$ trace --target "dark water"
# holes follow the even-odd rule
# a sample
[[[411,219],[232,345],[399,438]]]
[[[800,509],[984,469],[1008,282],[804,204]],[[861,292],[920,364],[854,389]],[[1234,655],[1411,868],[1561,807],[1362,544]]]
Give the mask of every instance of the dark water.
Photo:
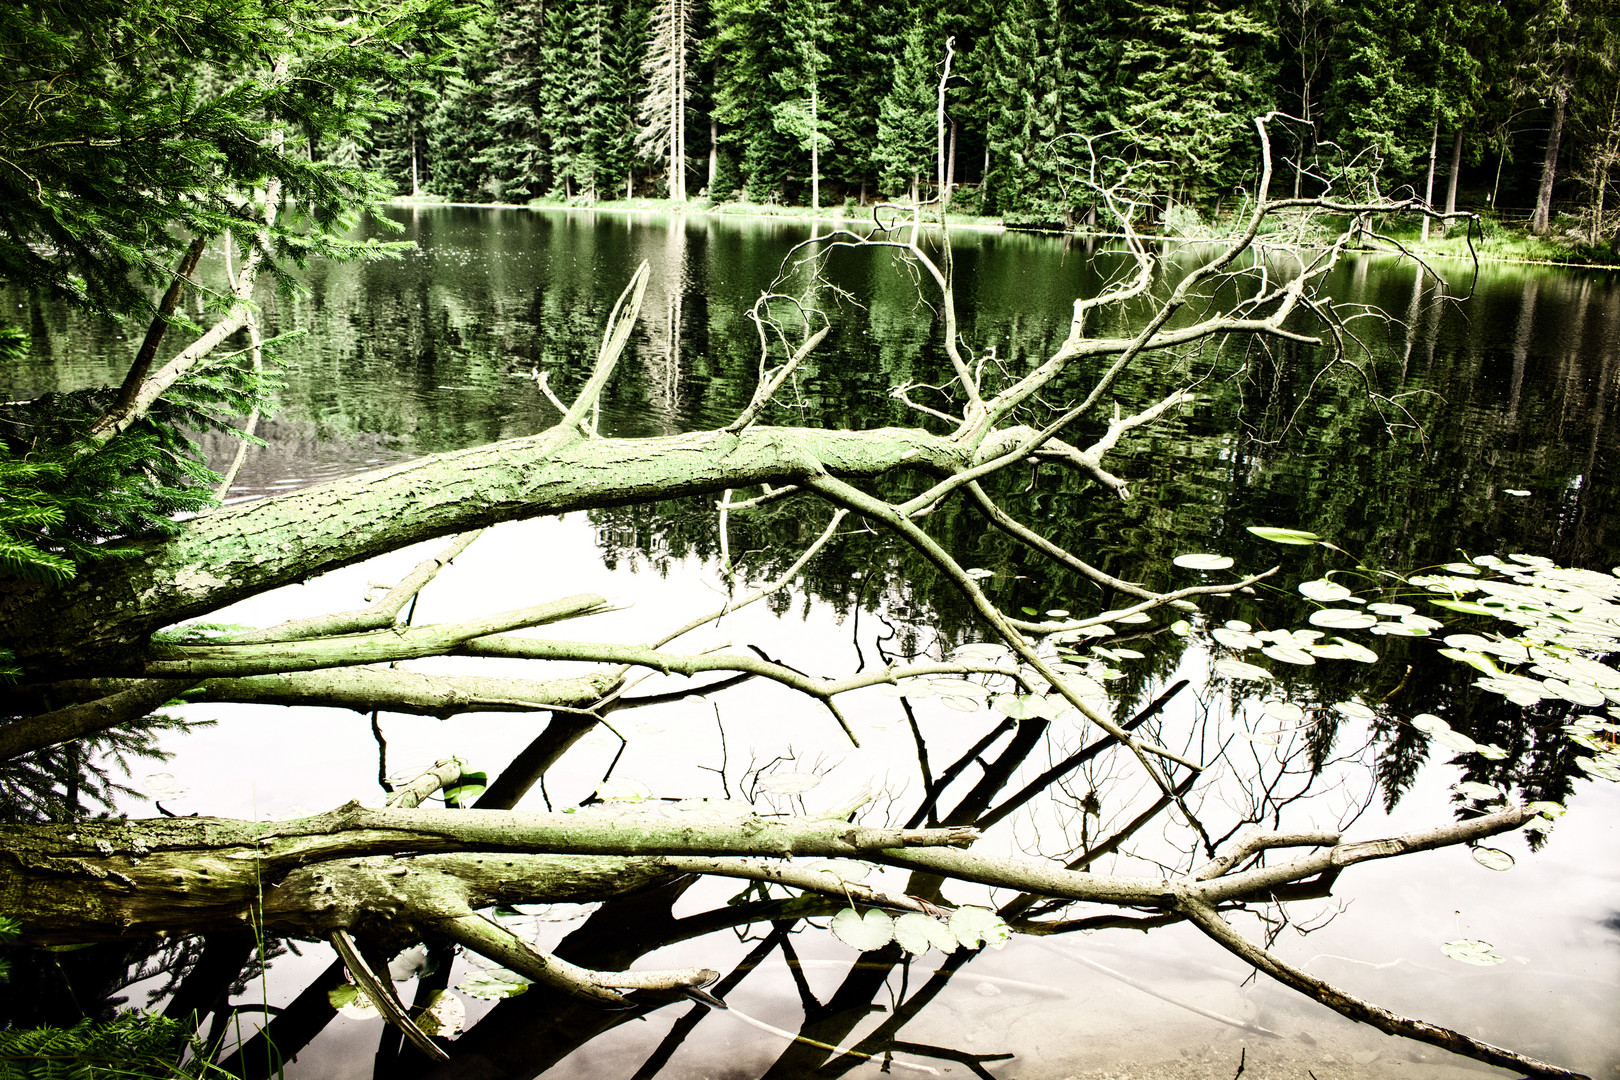
[[[1351,260],[1328,287],[1354,308],[1346,354],[1238,341],[1144,364],[1115,388],[1126,412],[1190,384],[1198,400],[1124,442],[1108,466],[1130,484],[1130,501],[1054,469],[1010,478],[995,492],[1011,511],[1107,572],[1162,588],[1199,580],[1170,561],[1185,552],[1225,553],[1250,570],[1281,564],[1280,587],[1206,606],[1186,641],[1158,622],[1119,628],[1120,676],[1107,684],[1123,721],[1181,677],[1194,681],[1146,731],[1213,765],[1196,789],[1196,811],[1217,838],[1254,822],[1372,836],[1452,819],[1460,778],[1570,807],[1546,843],[1504,840],[1518,865],[1496,874],[1456,850],[1347,871],[1329,899],[1292,904],[1275,946],[1297,963],[1376,1001],[1599,1076],[1620,1075],[1620,949],[1615,787],[1575,770],[1551,704],[1526,711],[1480,691],[1426,639],[1379,639],[1380,662],[1288,669],[1268,688],[1209,680],[1210,628],[1237,617],[1257,627],[1302,626],[1310,608],[1292,587],[1332,569],[1412,571],[1467,555],[1524,553],[1606,571],[1620,563],[1607,523],[1615,492],[1618,296],[1612,275],[1445,263],[1441,283],[1394,259]],[[540,431],[558,418],[534,376],[569,400],[588,372],[607,312],[638,261],[652,266],[639,332],[604,400],[603,430],[621,436],[658,434],[723,424],[750,398],[760,364],[760,335],[747,316],[763,289],[790,345],[809,306],[836,329],[767,419],[854,428],[916,421],[890,387],[946,382],[938,315],[901,261],[886,251],[838,251],[819,272],[781,267],[787,249],[810,235],[803,224],[439,208],[394,212],[417,249],[395,263],[311,267],[308,296],[266,298],[269,328],[287,333],[284,406],[232,497],[253,497],[392,460]],[[445,1076],[876,1076],[880,1064],[768,1033],[738,1016],[909,1067],[1004,1078],[1231,1076],[1242,1059],[1253,1076],[1453,1076],[1469,1071],[1445,1054],[1362,1030],[1262,979],[1186,927],[1016,938],[1004,951],[904,959],[894,946],[859,957],[814,922],[733,887],[698,884],[586,911],[528,912],[525,931],[587,964],[719,968],[731,1014],[684,1002],[607,1015],[535,992],[492,1005],[463,995],[471,1023]],[[823,711],[764,686],[620,715],[626,746],[600,732],[581,741],[522,806],[579,802],[610,773],[668,797],[745,796],[780,810],[827,810],[875,793],[868,820],[995,820],[985,847],[1067,859],[1095,849],[1098,871],[1154,874],[1191,858],[1175,814],[1139,819],[1152,799],[1130,762],[1100,755],[1024,804],[1013,794],[1090,738],[1072,718],[1009,720],[920,693],[906,705],[874,692],[850,699],[863,749],[849,749]],[[538,723],[497,714],[438,720],[328,712],[195,709],[221,723],[174,744],[180,811],[274,818],[378,794],[374,777],[454,754],[494,774],[536,734]],[[685,502],[518,525],[487,536],[423,597],[420,620],[450,618],[593,588],[635,603],[587,633],[636,641],[720,602],[715,516],[708,504]],[[977,638],[956,593],[896,543],[855,532],[836,543],[787,590],[733,618],[716,640],[757,643],[796,666],[831,673]],[[952,241],[964,340],[1015,375],[1042,360],[1067,333],[1071,304],[1125,271],[1120,254],[1075,240],[971,232]],[[926,522],[1008,608],[1102,610],[1119,599],[1030,558],[971,512],[951,504]],[[9,397],[112,378],[106,345],[119,332],[33,305],[35,363],[9,375]],[[759,581],[784,568],[827,518],[816,506],[794,503],[731,521],[730,549]],[[367,582],[396,578],[420,552],[245,604],[232,618],[249,624],[349,605]],[[288,1075],[350,1077],[372,1073],[379,1022],[338,1017],[305,1048]],[[288,1005],[331,960],[325,946],[304,947],[238,998]],[[1430,744],[1409,722],[1423,712],[1514,752],[1497,764]],[[1311,529],[1341,548],[1278,548],[1251,536],[1251,524]],[[1507,962],[1470,968],[1438,950],[1457,938],[1490,940]],[[1261,710],[1285,699],[1316,718],[1297,728]],[[1330,703],[1366,703],[1374,719],[1327,718]],[[1004,903],[1010,896],[956,887],[955,902]],[[821,774],[817,788],[797,797],[782,775]],[[418,1075],[421,1062],[388,1059],[377,1075]],[[1109,314],[1103,326],[1126,331],[1146,307]],[[1166,251],[1172,270],[1199,253]]]

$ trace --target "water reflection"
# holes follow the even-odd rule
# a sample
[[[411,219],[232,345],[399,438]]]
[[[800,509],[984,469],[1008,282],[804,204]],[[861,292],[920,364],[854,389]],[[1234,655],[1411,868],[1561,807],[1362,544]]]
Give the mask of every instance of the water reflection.
[[[1171,358],[1119,385],[1126,407],[1157,399],[1167,379],[1202,379],[1200,403],[1127,445],[1120,460],[1136,496],[1126,504],[1071,476],[1041,472],[995,492],[1012,511],[1109,572],[1159,588],[1184,583],[1170,559],[1186,551],[1219,550],[1258,568],[1278,557],[1245,531],[1253,523],[1312,528],[1352,554],[1284,552],[1287,583],[1356,563],[1408,571],[1465,552],[1529,551],[1587,567],[1620,562],[1608,535],[1617,299],[1611,278],[1515,268],[1447,281],[1467,302],[1441,304],[1412,266],[1362,258],[1332,288],[1366,306],[1354,370],[1297,347]],[[1007,953],[904,956],[892,946],[856,957],[811,927],[839,905],[681,881],[532,932],[573,962],[614,969],[648,957],[727,968],[719,991],[736,1009],[804,1040],[768,1035],[705,1005],[654,999],[611,1014],[536,989],[486,1008],[437,1072],[390,1036],[333,1015],[324,998],[338,976],[323,957],[274,992],[285,1010],[231,1062],[247,1069],[308,1050],[293,1075],[696,1075],[833,1075],[914,1065],[1006,1076],[1005,1059],[1053,1076],[1106,1067],[1165,1042],[1178,1076],[1232,1076],[1242,1046],[1255,1073],[1356,1062],[1371,1073],[1400,1071],[1383,1044],[1246,980],[1247,971],[1172,927],[1155,931],[1153,953],[1082,931],[1169,921],[962,891],[949,899],[996,903],[1093,963],[1130,972],[1179,1004],[1124,996],[1110,977],[1022,941]],[[415,210],[401,217],[420,251],[397,264],[314,268],[309,297],[269,301],[272,333],[299,326],[283,413],[246,489],[263,492],[392,459],[541,430],[558,415],[535,384],[540,372],[564,398],[584,379],[606,312],[637,261],[654,264],[640,332],[605,402],[604,429],[649,435],[725,420],[749,398],[760,362],[757,331],[744,315],[802,227],[509,211]],[[938,699],[870,700],[858,713],[873,753],[854,756],[809,716],[791,715],[793,762],[779,762],[783,702],[755,686],[722,696],[615,719],[680,730],[682,738],[633,737],[625,751],[563,714],[541,732],[467,718],[453,728],[402,716],[382,720],[395,759],[439,756],[447,739],[467,739],[485,763],[513,762],[491,787],[489,805],[583,800],[606,772],[659,778],[661,795],[758,790],[762,775],[835,763],[813,806],[837,806],[871,786],[871,821],[981,824],[994,844],[1100,870],[1188,865],[1196,853],[1167,839],[1177,812],[1114,753],[1054,717],[956,713]],[[1310,719],[1281,722],[1239,685],[1206,679],[1213,646],[1152,624],[1114,641],[1147,654],[1111,683],[1117,717],[1216,766],[1178,787],[1213,840],[1255,823],[1363,824],[1372,834],[1453,811],[1447,785],[1461,777],[1556,801],[1577,793],[1555,707],[1508,708],[1422,642],[1388,640],[1379,666],[1328,665],[1283,677],[1280,692]],[[1301,958],[1371,957],[1419,969],[1378,989],[1421,996],[1399,1007],[1455,1024],[1496,1024],[1496,1039],[1602,1071],[1616,1063],[1602,1020],[1619,1000],[1611,918],[1613,863],[1601,832],[1575,856],[1560,838],[1505,885],[1446,873],[1385,879],[1385,894],[1348,884],[1359,908],[1295,944]],[[887,539],[856,530],[833,545],[763,621],[728,631],[811,668],[943,649],[974,637],[973,621],[952,588]],[[817,300],[838,330],[776,419],[846,427],[911,421],[889,386],[943,381],[936,317],[888,253],[834,260]],[[665,585],[721,592],[712,506],[696,501],[594,512],[490,557],[452,588],[468,601],[594,579],[639,597]],[[1071,299],[1118,275],[1117,254],[1024,236],[969,235],[955,253],[967,341],[1015,372],[1047,353],[1066,330]],[[927,520],[931,533],[980,568],[1006,607],[1100,609],[1116,600],[1088,582],[1034,567],[974,510],[952,503]],[[1532,962],[1493,974],[1487,989],[1432,955],[1440,909],[1486,923],[1466,930],[1511,942],[1531,904],[1556,905],[1523,881],[1532,866],[1563,890],[1561,916],[1517,947]],[[10,396],[106,377],[92,343],[116,334],[33,306],[35,354],[7,377]],[[731,545],[754,580],[772,578],[825,522],[791,501],[733,520]],[[170,998],[209,1011],[255,970],[240,942],[220,942],[211,954],[158,955],[177,981]],[[302,764],[290,749],[259,763],[283,795],[316,807],[345,800],[377,764],[366,746],[335,755],[334,779],[286,782]],[[1452,766],[1402,718],[1425,711],[1511,755]],[[1305,601],[1287,588],[1236,599],[1206,617],[1275,627],[1304,625]],[[632,634],[691,609],[689,592],[668,604],[639,599]],[[121,955],[83,986],[84,1001],[113,996]],[[1583,822],[1613,816],[1614,798],[1580,789]],[[1328,708],[1351,699],[1379,703],[1378,716],[1359,725]],[[1491,1003],[1539,996],[1554,1006],[1505,1018]],[[893,890],[938,900],[942,883],[918,875]],[[1326,898],[1293,914],[1313,927],[1338,911]],[[334,714],[315,714],[309,737],[330,746]],[[414,993],[460,979],[447,962]],[[1294,932],[1276,922],[1248,926],[1255,936]],[[211,799],[204,812],[259,814]],[[779,289],[812,300],[803,275]],[[1489,886],[1501,900],[1463,902]]]

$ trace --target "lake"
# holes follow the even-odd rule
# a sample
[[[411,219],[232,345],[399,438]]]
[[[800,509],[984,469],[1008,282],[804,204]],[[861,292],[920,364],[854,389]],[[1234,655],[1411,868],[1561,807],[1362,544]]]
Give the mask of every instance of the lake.
[[[1127,412],[1186,385],[1197,399],[1124,440],[1107,467],[1129,483],[1130,500],[1050,467],[1006,478],[992,491],[1007,508],[1107,573],[1163,589],[1217,579],[1173,560],[1204,553],[1280,573],[1252,594],[1208,601],[1178,634],[1173,613],[1119,626],[1085,662],[1121,723],[1188,680],[1144,726],[1159,743],[1210,763],[1188,804],[1216,839],[1259,824],[1375,838],[1453,820],[1475,784],[1569,808],[1545,839],[1497,838],[1512,868],[1493,871],[1459,848],[1349,868],[1326,897],[1260,909],[1239,928],[1309,971],[1384,1006],[1600,1077],[1620,1076],[1620,869],[1617,786],[1580,770],[1563,729],[1573,705],[1548,698],[1526,709],[1474,685],[1478,673],[1439,655],[1435,635],[1360,634],[1379,660],[1270,661],[1232,635],[1305,625],[1316,605],[1296,588],[1329,573],[1376,603],[1424,595],[1396,579],[1479,555],[1604,571],[1620,564],[1620,538],[1608,534],[1620,444],[1620,282],[1605,272],[1443,263],[1438,282],[1407,260],[1364,255],[1338,269],[1327,290],[1353,307],[1347,354],[1237,340],[1142,365],[1115,388]],[[529,908],[502,916],[537,941],[593,965],[718,968],[727,1011],[685,1001],[607,1013],[539,993],[486,1000],[465,960],[433,977],[454,987],[468,1023],[443,1071],[396,1052],[379,1019],[331,1013],[329,947],[302,944],[233,992],[305,1019],[280,1033],[290,1076],[789,1077],[902,1072],[1022,1078],[1464,1077],[1483,1067],[1355,1025],[1253,972],[1188,926],[1136,927],[1105,910],[1050,911],[1071,933],[1017,936],[1002,949],[907,957],[894,944],[860,954],[775,894],[705,880],[591,908]],[[603,432],[637,437],[724,425],[748,400],[758,374],[761,336],[747,315],[764,289],[789,342],[811,307],[835,330],[768,414],[770,422],[862,428],[916,421],[895,385],[922,401],[949,377],[936,310],[890,251],[837,250],[821,268],[782,265],[807,223],[442,207],[389,211],[415,248],[393,263],[310,266],[308,295],[264,299],[285,367],[281,414],[263,426],[231,499],[259,497],[418,455],[535,433],[559,418],[537,377],[566,399],[584,382],[609,308],[640,260],[652,267],[639,330],[603,401]],[[1097,872],[1149,874],[1194,860],[1178,822],[1126,756],[1098,752],[1023,798],[1019,793],[1094,737],[1075,714],[1009,716],[960,687],[912,686],[904,699],[864,690],[846,703],[858,750],[818,705],[757,682],[699,697],[678,677],[653,676],[633,693],[660,699],[578,739],[519,806],[572,806],[598,791],[745,800],[778,812],[815,812],[865,803],[865,822],[980,821],[986,849],[1076,860]],[[379,784],[453,755],[493,776],[537,736],[542,720],[503,712],[437,718],[191,705],[185,717],[218,722],[170,741],[175,758],[134,780],[175,812],[276,819],[384,795]],[[643,641],[725,601],[713,505],[675,501],[503,526],[488,533],[424,592],[413,617],[424,624],[595,590],[623,605],[580,631],[595,640]],[[887,537],[851,528],[786,588],[701,633],[691,647],[749,643],[799,669],[830,675],[984,639],[967,606],[938,572]],[[1067,333],[1072,302],[1119,278],[1127,260],[1102,241],[968,231],[951,237],[962,332],[974,355],[1016,374],[1041,361]],[[1010,611],[1104,611],[1120,597],[1034,560],[955,503],[924,520]],[[34,357],[7,379],[10,397],[116,379],[116,329],[5,293],[32,325]],[[355,606],[373,582],[392,582],[439,545],[428,545],[258,598],[219,617],[253,625]],[[826,511],[794,501],[730,520],[729,549],[750,580],[770,581],[824,525]],[[1335,546],[1277,546],[1249,532],[1251,525],[1311,530]],[[1489,942],[1501,963],[1466,964],[1441,950],[1458,939]],[[951,885],[951,901],[998,906],[1011,894]],[[1506,757],[1457,751],[1425,717]],[[136,1005],[166,981],[155,975],[122,992]],[[1146,306],[1110,313],[1105,329],[1135,326]],[[1237,658],[1270,669],[1267,678],[1232,675]],[[1187,265],[1198,249],[1165,249],[1166,266]],[[467,661],[437,660],[420,671],[464,671]]]

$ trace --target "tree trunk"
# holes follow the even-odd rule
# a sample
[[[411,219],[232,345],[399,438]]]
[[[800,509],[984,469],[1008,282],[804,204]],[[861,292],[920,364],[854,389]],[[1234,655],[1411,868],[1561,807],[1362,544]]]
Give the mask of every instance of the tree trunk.
[[[1464,132],[1460,126],[1455,134],[1451,162],[1445,209],[1447,216],[1456,211],[1456,202],[1460,176],[1461,162],[1464,140]],[[1442,234],[1448,230],[1450,223],[1448,219],[1442,221],[1440,226]]]
[[[863,857],[916,844],[970,843],[974,829],[927,830],[867,829],[841,821],[742,817],[718,819],[716,810],[694,810],[686,821],[678,815],[618,814],[611,810],[570,814],[531,814],[500,810],[367,809],[352,803],[321,815],[273,823],[184,817],[0,828],[0,908],[24,924],[24,940],[31,944],[114,939],[168,932],[189,933],[254,925],[268,932],[320,937],[337,928],[392,935],[411,930],[413,922],[498,903],[587,901],[639,889],[684,871],[645,856],[784,857]]]
[[[1431,134],[1431,145],[1424,198],[1425,208],[1432,208],[1434,182],[1437,162],[1439,121],[1438,111],[1434,119]],[[1430,232],[1430,218],[1426,213],[1422,221],[1421,234],[1421,240],[1427,242]]]
[[[854,431],[751,427],[738,434],[712,431],[646,439],[587,438],[555,428],[535,436],[430,457],[265,500],[226,507],[190,519],[169,539],[137,542],[135,556],[86,564],[77,577],[56,585],[11,579],[0,582],[0,648],[11,648],[31,676],[136,673],[128,664],[153,630],[264,591],[414,543],[501,521],[745,487],[798,482],[824,471],[844,477],[874,476],[905,466],[943,472],[972,465],[975,450],[949,438],[909,429]],[[987,455],[1014,444],[1025,429],[997,433],[978,453]]]
[[[1568,68],[1555,89],[1553,119],[1550,127],[1535,210],[1531,222],[1531,231],[1537,235],[1545,235],[1550,229],[1551,204],[1568,96]]]
[[[819,214],[820,210],[819,132],[819,111],[818,86],[813,75],[810,90],[810,111],[811,175],[812,195],[811,206],[813,214]]]

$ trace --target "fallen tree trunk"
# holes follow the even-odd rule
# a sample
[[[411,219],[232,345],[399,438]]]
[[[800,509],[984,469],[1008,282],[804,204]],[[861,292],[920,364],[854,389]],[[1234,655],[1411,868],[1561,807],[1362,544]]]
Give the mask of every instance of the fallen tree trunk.
[[[0,648],[11,650],[33,679],[108,671],[110,658],[133,656],[156,629],[259,593],[420,541],[510,520],[801,480],[825,472],[847,477],[874,476],[911,465],[950,473],[973,465],[976,448],[914,428],[849,431],[759,427],[737,433],[705,432],[646,439],[588,438],[555,428],[535,436],[431,457],[273,498],[214,510],[185,522],[177,536],[139,544],[136,556],[84,565],[74,578],[56,585],[10,580],[0,583]],[[1029,433],[1011,428],[988,439],[978,453],[993,455]]]

